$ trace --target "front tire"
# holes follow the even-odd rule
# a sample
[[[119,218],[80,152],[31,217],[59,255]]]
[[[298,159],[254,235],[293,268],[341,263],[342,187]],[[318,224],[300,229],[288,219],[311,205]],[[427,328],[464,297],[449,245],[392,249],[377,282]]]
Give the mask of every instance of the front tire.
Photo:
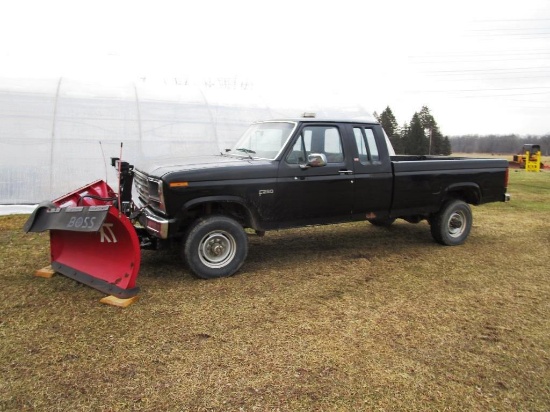
[[[210,279],[230,276],[239,270],[246,258],[248,251],[248,238],[243,228],[237,221],[225,216],[210,216],[206,218],[197,220],[189,229],[182,250],[184,259],[192,272],[199,278]]]
[[[471,230],[473,218],[470,206],[462,200],[450,200],[444,204],[440,211],[430,219],[431,235],[438,243],[449,246],[454,246],[463,244],[466,240]]]

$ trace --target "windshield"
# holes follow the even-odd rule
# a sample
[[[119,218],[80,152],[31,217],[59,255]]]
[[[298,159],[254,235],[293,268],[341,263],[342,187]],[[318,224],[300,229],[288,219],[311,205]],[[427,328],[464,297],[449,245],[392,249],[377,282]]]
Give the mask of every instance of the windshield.
[[[276,158],[288,139],[296,125],[295,123],[285,122],[264,122],[251,125],[231,150],[226,154],[255,158],[267,159],[272,160]]]

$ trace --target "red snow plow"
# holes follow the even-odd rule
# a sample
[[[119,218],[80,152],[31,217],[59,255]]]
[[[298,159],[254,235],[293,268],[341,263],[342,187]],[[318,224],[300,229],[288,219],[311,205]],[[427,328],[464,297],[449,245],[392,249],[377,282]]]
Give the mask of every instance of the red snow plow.
[[[136,281],[140,266],[141,256],[139,235],[131,222],[122,209],[127,206],[125,196],[130,198],[131,186],[131,177],[124,182],[125,177],[131,176],[131,166],[124,162],[119,167],[117,159],[113,159],[113,165],[118,165],[121,189],[121,193],[117,194],[103,180],[98,180],[52,201],[40,204],[27,221],[24,227],[25,232],[35,232],[50,231],[51,264],[52,270],[110,295],[123,299],[134,297],[139,291]]]

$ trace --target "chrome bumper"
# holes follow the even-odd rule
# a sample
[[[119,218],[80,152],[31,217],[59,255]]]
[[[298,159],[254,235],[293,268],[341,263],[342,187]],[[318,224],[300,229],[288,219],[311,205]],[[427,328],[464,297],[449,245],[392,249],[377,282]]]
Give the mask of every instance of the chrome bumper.
[[[167,239],[169,235],[170,230],[170,225],[177,221],[174,219],[168,219],[158,216],[148,209],[144,209],[138,219],[141,225],[146,229],[148,233],[156,237],[163,239]]]
[[[506,202],[510,201],[511,199],[511,195],[507,193],[506,194],[505,192],[503,201]]]

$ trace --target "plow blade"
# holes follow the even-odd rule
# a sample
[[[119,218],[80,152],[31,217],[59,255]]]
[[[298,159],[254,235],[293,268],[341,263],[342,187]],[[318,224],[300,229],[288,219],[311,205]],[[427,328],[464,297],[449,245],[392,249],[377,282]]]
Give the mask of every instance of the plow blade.
[[[57,272],[110,295],[125,299],[135,296],[140,290],[136,286],[136,280],[140,267],[141,255],[139,238],[130,220],[113,205],[113,192],[104,181],[97,181],[50,203],[39,205],[25,225],[24,230],[30,232],[50,231],[51,266]]]

